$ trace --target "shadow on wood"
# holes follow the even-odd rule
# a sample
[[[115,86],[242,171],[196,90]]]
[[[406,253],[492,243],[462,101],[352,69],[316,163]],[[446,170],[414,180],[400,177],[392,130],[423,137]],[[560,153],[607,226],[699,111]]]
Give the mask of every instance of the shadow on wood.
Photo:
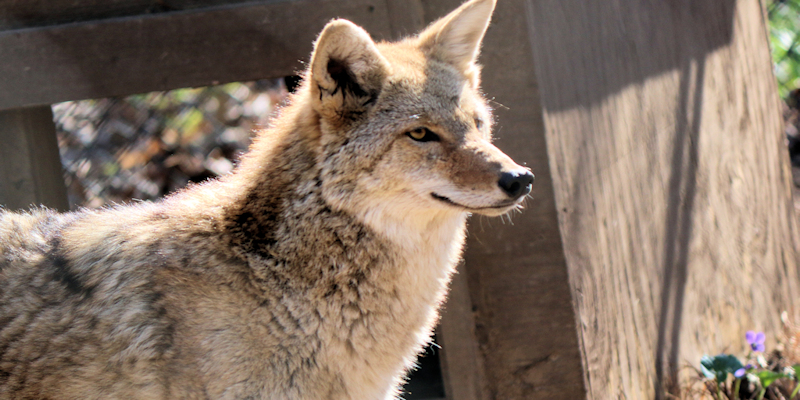
[[[679,389],[676,379],[679,371],[679,337],[683,313],[690,240],[692,233],[692,212],[696,195],[700,126],[704,71],[703,60],[681,67],[680,78],[679,101],[676,111],[676,132],[671,165],[667,203],[666,230],[664,237],[665,247],[663,256],[664,276],[655,355],[656,378],[653,386],[657,388],[663,386],[671,393],[678,393]]]

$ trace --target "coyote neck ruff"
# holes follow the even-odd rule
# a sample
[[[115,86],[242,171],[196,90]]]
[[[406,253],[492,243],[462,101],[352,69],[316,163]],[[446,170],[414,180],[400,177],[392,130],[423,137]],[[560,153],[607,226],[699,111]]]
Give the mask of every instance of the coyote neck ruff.
[[[345,20],[331,21],[319,36],[303,84],[271,128],[259,134],[233,174],[184,190],[162,201],[65,214],[40,209],[21,214],[0,211],[0,398],[119,399],[221,399],[328,400],[396,398],[405,372],[429,337],[464,242],[466,217],[471,213],[500,215],[516,208],[529,190],[534,177],[491,144],[491,113],[479,91],[479,70],[474,61],[494,7],[494,0],[471,0],[414,37],[395,43],[375,43],[364,30]]]
[[[316,145],[290,132],[280,141],[267,144],[276,152],[267,158],[269,162],[250,160],[244,162],[243,169],[249,164],[267,167],[258,172],[260,178],[242,189],[230,188],[237,198],[221,208],[221,216],[232,247],[249,262],[252,286],[271,315],[274,332],[293,332],[280,340],[288,353],[280,357],[289,360],[294,352],[301,351],[321,369],[315,373],[329,374],[347,395],[357,399],[387,398],[396,389],[404,369],[427,341],[463,242],[466,213],[460,210],[422,211],[409,210],[390,202],[360,203],[356,212],[325,199],[331,196],[325,183],[327,171],[316,162],[322,155]],[[303,381],[297,389],[297,398],[307,398],[310,383]],[[329,390],[330,380],[326,378],[317,393]],[[342,194],[337,186],[335,195],[351,198],[354,193]],[[259,156],[260,143],[255,145],[254,156]],[[309,369],[300,368],[298,372],[309,374]]]

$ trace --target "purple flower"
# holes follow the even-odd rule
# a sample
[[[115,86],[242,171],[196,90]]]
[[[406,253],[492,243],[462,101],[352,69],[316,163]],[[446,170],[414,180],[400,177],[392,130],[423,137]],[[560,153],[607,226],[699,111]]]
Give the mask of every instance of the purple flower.
[[[740,368],[734,372],[734,377],[738,379],[738,378],[742,378],[744,376],[746,372],[745,368]]]
[[[765,335],[763,332],[747,331],[746,334],[746,339],[752,350],[756,352],[764,352],[765,348],[764,344],[765,340]]]

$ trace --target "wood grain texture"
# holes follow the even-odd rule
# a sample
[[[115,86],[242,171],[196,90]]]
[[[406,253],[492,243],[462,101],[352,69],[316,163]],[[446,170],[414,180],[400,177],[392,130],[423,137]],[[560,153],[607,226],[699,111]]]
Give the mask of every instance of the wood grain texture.
[[[135,0],[0,0],[0,30],[54,25],[120,17],[162,13],[183,10],[189,10],[206,7],[228,5],[248,2],[273,3],[286,0]]]
[[[120,18],[45,27],[0,31],[0,44],[0,109],[31,105],[49,104],[61,101],[125,95],[153,91],[286,76],[304,68],[301,61],[308,58],[313,40],[325,24],[332,18],[343,17],[358,23],[379,40],[392,38],[392,21],[398,30],[403,18],[396,16],[390,18],[387,2],[378,0],[300,0],[279,2],[236,4],[224,7]]]
[[[474,311],[469,289],[467,277],[464,272],[464,263],[458,266],[459,272],[453,276],[447,301],[441,312],[441,317],[437,331],[438,342],[441,346],[441,356],[440,360],[445,387],[445,393],[448,400],[485,400],[490,398],[483,357],[480,352],[479,344],[477,340]]]
[[[691,373],[684,366],[697,365],[702,354],[744,351],[744,332],[749,329],[765,330],[774,346],[781,310],[798,310],[797,227],[793,214],[788,159],[783,142],[780,110],[760,3],[747,0],[606,1],[602,0],[527,0],[527,14],[545,121],[547,145],[571,285],[580,323],[579,334],[590,399],[663,398],[662,385],[673,391],[678,378]]]
[[[0,161],[0,206],[10,210],[27,209],[32,206],[43,205],[66,212],[69,206],[62,176],[62,168],[57,143],[52,111],[49,106],[42,106],[15,110],[0,111]]]
[[[422,4],[422,0],[386,0],[387,12],[393,39],[397,39],[415,34],[425,28],[424,9]]]

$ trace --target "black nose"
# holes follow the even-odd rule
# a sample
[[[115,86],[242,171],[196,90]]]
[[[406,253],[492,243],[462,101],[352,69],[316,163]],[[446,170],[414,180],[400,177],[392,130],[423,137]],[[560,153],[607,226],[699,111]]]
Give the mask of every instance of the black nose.
[[[498,183],[501,189],[511,198],[518,198],[527,194],[530,193],[532,184],[534,180],[534,176],[529,170],[514,170],[516,171],[504,172],[501,175]]]

